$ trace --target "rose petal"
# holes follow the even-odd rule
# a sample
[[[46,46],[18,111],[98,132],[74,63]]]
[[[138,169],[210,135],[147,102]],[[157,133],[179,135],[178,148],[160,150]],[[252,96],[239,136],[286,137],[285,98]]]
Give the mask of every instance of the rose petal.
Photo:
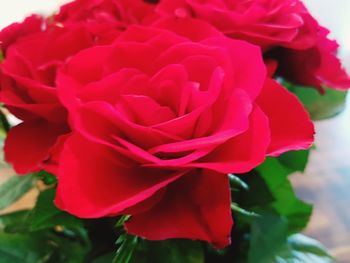
[[[142,168],[109,148],[102,145],[93,143],[83,138],[82,136],[75,134],[68,139],[63,150],[61,157],[58,178],[58,187],[57,191],[56,204],[59,208],[79,217],[86,218],[96,218],[111,215],[115,215],[145,200],[170,183],[182,176],[183,172],[173,172]]]
[[[176,18],[170,18],[160,19],[153,24],[153,26],[166,29],[188,38],[194,41],[200,41],[211,37],[215,37],[222,36],[222,33],[209,24],[204,21],[188,17],[180,19]],[[197,30],[200,28],[202,30]]]
[[[207,147],[215,146],[223,143],[229,139],[247,130],[249,121],[249,115],[252,109],[251,104],[251,100],[245,92],[237,89],[231,95],[227,104],[227,108],[216,113],[216,125],[212,128],[214,129],[213,133],[208,136],[182,141],[167,144],[163,144],[150,149],[149,152],[153,154],[160,153],[173,153],[194,150],[196,150]]]
[[[276,156],[286,151],[306,149],[310,147],[314,140],[314,127],[309,115],[304,108],[295,95],[289,92],[275,81],[270,79],[266,81],[264,88],[257,100],[257,103],[268,117],[269,119],[269,124],[271,131],[271,143],[268,152],[271,156]]]
[[[241,89],[245,91],[250,95],[252,99],[256,98],[260,92],[263,86],[266,75],[266,68],[262,56],[261,49],[258,47],[243,41],[226,38],[212,38],[201,41],[208,45],[215,47],[219,46],[227,50],[228,54],[233,62],[233,69],[235,73],[233,77],[233,88]]]
[[[243,173],[248,172],[263,162],[265,158],[267,149],[270,142],[270,131],[268,119],[259,107],[255,107],[251,115],[249,128],[246,132],[235,137],[222,144],[208,155],[197,162],[188,166],[210,169],[222,173]]]
[[[176,116],[174,112],[170,108],[166,106],[162,106],[154,100],[148,96],[136,95],[123,95],[117,106],[118,109],[122,109],[131,120],[139,125],[150,126],[156,125],[174,119]]]
[[[92,140],[99,143],[108,142],[113,142],[113,136],[123,137],[127,136],[128,140],[145,149],[148,149],[162,144],[181,140],[182,139],[173,135],[165,133],[159,130],[143,126],[130,121],[124,114],[111,105],[105,102],[100,101],[98,102],[91,102],[79,107],[74,118],[74,126],[76,130]]]
[[[230,244],[230,233],[233,222],[232,221],[230,205],[230,189],[227,176],[207,171],[201,171],[198,170],[169,185],[161,201],[148,211],[133,216],[125,225],[125,227],[128,233],[136,235],[152,240],[162,240],[170,238],[184,238],[204,240],[209,242],[220,249]]]
[[[24,174],[31,172],[38,171],[41,169],[41,163],[47,160],[50,156],[50,150],[55,144],[58,137],[67,132],[67,127],[53,124],[43,120],[34,120],[32,121],[24,122],[11,129],[5,142],[5,157],[8,162],[12,164],[17,173]]]
[[[12,44],[20,37],[41,31],[41,27],[43,23],[43,18],[36,15],[33,15],[28,17],[21,23],[14,23],[5,28],[1,30],[0,35],[0,46],[2,50],[6,52],[7,48]]]

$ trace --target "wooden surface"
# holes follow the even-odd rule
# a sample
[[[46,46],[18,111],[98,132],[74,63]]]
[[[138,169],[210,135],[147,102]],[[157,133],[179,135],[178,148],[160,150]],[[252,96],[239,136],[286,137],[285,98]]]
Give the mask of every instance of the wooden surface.
[[[316,127],[317,132],[316,139],[316,149],[312,151],[309,163],[305,173],[292,176],[292,180],[297,192],[298,196],[314,205],[314,212],[309,226],[304,233],[321,241],[330,250],[331,254],[335,256],[339,262],[346,263],[350,263],[350,157],[350,102],[348,99],[348,106],[345,112],[331,119],[317,122]]]
[[[292,176],[293,183],[296,188],[298,196],[307,201],[315,205],[314,213],[305,234],[317,239],[323,243],[337,259],[341,263],[350,263],[350,188],[350,104],[346,111],[339,115],[329,120],[317,122],[317,130],[316,143],[317,147],[311,154],[309,165],[304,174],[296,174]],[[37,191],[34,189],[13,206],[1,212],[3,213],[25,208],[30,208],[36,197]],[[5,164],[0,162],[0,184],[10,177],[14,173]]]

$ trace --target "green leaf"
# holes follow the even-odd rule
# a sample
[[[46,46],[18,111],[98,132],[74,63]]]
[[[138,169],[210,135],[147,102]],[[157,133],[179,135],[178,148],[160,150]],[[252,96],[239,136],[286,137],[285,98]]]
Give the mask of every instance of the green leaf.
[[[317,241],[300,234],[293,235],[288,238],[288,224],[286,220],[280,217],[265,215],[256,219],[252,225],[251,238],[248,263],[298,263],[296,262],[328,263],[333,262],[333,258],[329,255],[323,245],[322,245]]]
[[[33,187],[33,181],[34,183],[33,177],[32,175],[29,175],[25,176],[12,176],[8,181],[1,185],[0,186],[0,209],[6,208],[7,207],[16,201]]]
[[[50,258],[50,262],[71,263],[77,263],[86,262],[85,259],[86,259],[91,247],[89,243],[82,242],[81,240],[72,238],[68,238],[55,236],[51,238],[56,247],[55,252]],[[107,262],[110,263],[111,261]]]
[[[305,228],[307,224],[312,213],[312,206],[308,204],[297,198],[295,194],[292,186],[288,178],[290,170],[285,167],[275,158],[268,158],[262,165],[257,168],[257,170],[263,178],[275,200],[270,205],[279,215],[284,216],[288,219],[290,233],[295,233]]]
[[[2,135],[6,135],[10,129],[10,124],[6,116],[1,108],[1,105],[0,107],[0,130],[2,134]]]
[[[115,256],[115,254],[113,253],[110,253],[100,256],[92,261],[92,263],[111,263],[113,260]]]
[[[5,137],[5,133],[2,133],[1,128],[0,130],[0,169],[7,169],[9,166],[4,160],[3,144],[4,142],[2,136]]]
[[[301,234],[296,234],[288,237],[288,244],[291,251],[291,255],[290,260],[286,259],[284,262],[288,263],[291,262],[303,262],[324,263],[329,263],[334,262],[333,257],[328,253],[326,248],[319,242],[315,240]]]
[[[247,185],[249,185],[249,189],[245,191],[240,191],[237,193],[232,192],[232,200],[233,200],[242,207],[249,209],[260,206],[264,206],[276,200],[273,195],[272,195],[268,186],[262,176],[257,172],[253,171],[248,174],[242,175]]]
[[[188,240],[178,240],[151,241],[144,240],[140,240],[132,256],[130,263],[150,263],[148,262],[157,263],[205,263],[205,258],[202,246],[199,242],[192,241]]]
[[[268,215],[264,215],[259,218],[255,219],[251,227],[251,234],[250,249],[248,255],[248,263],[270,263],[277,262],[275,257],[279,254],[288,253],[288,247],[286,243],[288,232],[288,225],[287,221],[279,217],[275,216]]]
[[[302,150],[298,151],[292,151],[285,153],[278,157],[278,159],[283,165],[291,170],[290,173],[297,171],[304,172],[305,169],[308,161],[310,151],[308,150]]]
[[[55,192],[55,188],[50,188],[40,193],[35,206],[29,215],[27,220],[28,230],[30,233],[34,232],[43,231],[49,234],[49,230],[54,230],[55,235],[53,235],[49,238],[56,244],[56,252],[52,257],[56,260],[50,259],[56,262],[72,263],[79,262],[83,262],[91,247],[91,246],[87,231],[84,227],[82,220],[56,208],[54,204]]]
[[[38,198],[35,208],[31,211],[22,211],[0,216],[0,233],[6,233],[10,240],[18,240],[21,244],[32,243],[32,246],[27,247],[23,247],[23,251],[19,249],[18,261],[14,259],[5,262],[40,262],[79,263],[84,261],[91,247],[89,238],[81,220],[57,209],[53,204],[54,192],[53,188],[41,192]],[[41,255],[46,250],[45,258],[38,260],[36,256],[26,261],[22,259],[22,253],[24,258],[31,258],[26,254],[32,253]],[[11,249],[16,249],[16,244],[11,242],[5,252],[9,254],[13,253]],[[0,252],[0,263],[2,263],[1,258]],[[9,256],[3,257],[7,259]]]
[[[10,234],[8,233],[0,232],[0,263],[11,262],[17,263],[18,262],[37,263],[41,262],[70,263],[79,263],[84,261],[90,249],[90,245],[80,241],[80,240],[73,237],[69,238],[63,235],[57,235],[57,233],[49,231],[41,231],[39,232],[21,234],[15,233]]]
[[[37,173],[35,173],[35,176],[42,180],[45,183],[43,184],[49,185],[53,185],[57,183],[57,177],[52,174],[49,173],[43,170]]]
[[[119,228],[123,226],[124,224],[130,217],[129,215],[122,215],[118,220],[116,224],[116,227]]]
[[[18,211],[0,216],[0,231],[4,231],[7,232],[9,228],[10,229],[19,224],[22,224],[27,220],[29,212],[26,210],[22,210],[24,211]]]
[[[53,228],[57,226],[63,227],[64,229],[71,230],[79,230],[83,229],[83,225],[81,220],[71,215],[56,208],[53,202],[55,195],[55,189],[51,188],[40,193],[37,202],[28,219],[28,222],[30,222],[30,231],[36,231],[44,229]]]
[[[123,235],[117,240],[117,244],[121,243],[120,247],[119,247],[113,260],[113,263],[129,263],[131,259],[133,253],[137,245],[138,241],[138,237],[130,235]]]
[[[299,98],[311,115],[312,119],[317,120],[324,119],[332,117],[337,114],[344,110],[346,100],[347,92],[333,89],[325,87],[325,94],[321,94],[315,89],[311,87],[306,87],[294,85],[286,81],[282,81],[283,85],[291,91]]]
[[[50,257],[52,253],[52,249],[48,246],[50,245],[41,238],[33,235],[9,234],[0,232],[0,263],[32,263],[47,262]]]

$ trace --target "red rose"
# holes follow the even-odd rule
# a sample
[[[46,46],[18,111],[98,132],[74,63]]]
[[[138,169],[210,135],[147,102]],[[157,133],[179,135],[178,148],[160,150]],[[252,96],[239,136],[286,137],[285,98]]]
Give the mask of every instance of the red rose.
[[[320,92],[324,92],[322,86],[324,85],[331,88],[336,88],[345,90],[350,87],[350,77],[342,66],[340,61],[336,56],[338,48],[338,43],[327,38],[329,32],[327,29],[320,27],[319,30],[317,43],[313,46],[304,50],[283,49],[277,50],[275,57],[279,62],[278,73],[294,83],[302,85],[306,85],[318,88]]]
[[[304,21],[310,17],[307,11],[301,3],[297,0],[250,0],[246,1],[198,0],[161,0],[157,10],[160,14],[166,15],[185,16],[192,16],[208,22],[228,36],[235,38],[241,38],[258,45],[266,49],[276,46],[280,46],[296,48],[307,48],[315,44],[316,38],[314,33],[315,29],[304,24]]]
[[[7,161],[13,164],[16,171],[21,174],[36,171],[44,168],[54,173],[57,165],[59,155],[65,136],[60,137],[70,131],[66,120],[67,114],[58,99],[55,83],[57,69],[61,67],[70,56],[87,47],[97,44],[112,42],[119,33],[129,24],[141,22],[149,12],[153,9],[153,5],[145,3],[140,0],[99,0],[91,1],[79,0],[63,6],[57,15],[46,21],[41,17],[33,15],[27,18],[24,22],[12,24],[0,32],[0,46],[5,55],[4,63],[0,67],[0,101],[6,104],[13,114],[24,122],[11,130],[6,141],[5,152]]]
[[[297,0],[250,0],[246,1],[188,0],[161,0],[157,10],[160,15],[181,17],[192,16],[210,23],[226,35],[234,38],[246,40],[262,47],[265,52],[275,48],[280,48],[275,59],[281,63],[277,73],[297,84],[313,86],[322,90],[322,85],[326,85],[332,88],[346,89],[350,87],[350,79],[336,56],[337,44],[327,38],[328,31],[321,27],[308,11],[301,1]]]
[[[107,43],[114,40],[115,36],[132,24],[140,24],[144,22],[147,17],[153,11],[154,6],[145,2],[142,0],[76,0],[61,7],[61,8],[58,14],[54,16],[54,21],[65,24],[80,23],[89,28],[91,32],[99,37],[101,43]]]
[[[23,36],[23,32],[31,31],[31,23],[26,29],[27,21],[31,21],[35,17],[27,19],[23,24],[16,24],[5,29],[7,35],[19,35],[7,49],[4,62],[0,65],[1,78],[0,101],[5,104],[12,114],[24,122],[10,130],[5,143],[5,156],[8,162],[13,164],[16,171],[21,174],[40,170],[44,168],[52,172],[55,171],[55,160],[60,149],[61,136],[70,131],[67,122],[67,112],[58,99],[55,83],[57,69],[61,67],[68,58],[82,49],[93,45],[92,38],[84,27],[78,27],[63,28],[42,23],[39,31]],[[11,27],[15,32],[10,32]]]
[[[60,208],[80,217],[91,218],[128,214],[132,217],[125,225],[127,232],[153,240],[172,238],[185,238],[205,240],[220,248],[228,246],[232,222],[230,208],[230,187],[226,174],[247,172],[261,163],[267,155],[277,155],[285,151],[308,148],[313,140],[313,126],[307,114],[295,96],[266,76],[266,71],[259,48],[245,42],[230,39],[203,23],[185,19],[165,22],[161,25],[175,31],[182,29],[182,36],[164,29],[133,26],[120,35],[113,45],[95,47],[82,51],[71,59],[59,75],[57,83],[60,97],[70,113],[74,134],[66,141],[60,162],[56,203]]]
[[[42,26],[44,22],[42,17],[34,15],[28,17],[21,23],[14,23],[5,28],[0,31],[0,50],[5,53],[8,47],[13,43],[19,38],[33,33],[40,32],[41,30],[41,26]]]

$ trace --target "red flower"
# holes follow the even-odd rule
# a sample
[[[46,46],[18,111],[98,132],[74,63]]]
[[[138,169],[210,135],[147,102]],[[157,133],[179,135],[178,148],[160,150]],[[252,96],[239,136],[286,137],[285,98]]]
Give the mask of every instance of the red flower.
[[[4,52],[6,52],[7,48],[17,40],[18,38],[41,31],[41,27],[43,24],[43,18],[39,16],[33,15],[28,17],[21,23],[14,23],[5,28],[0,31],[0,49]]]
[[[236,1],[214,0],[162,0],[156,10],[163,16],[171,16],[182,17],[191,16],[208,22],[225,34],[233,38],[242,39],[262,47],[265,52],[279,48],[275,59],[281,63],[278,73],[284,77],[297,84],[313,86],[322,90],[322,85],[326,85],[332,88],[346,89],[350,87],[350,79],[342,67],[340,62],[336,56],[337,44],[327,38],[328,31],[321,27],[299,0],[258,0]]]
[[[278,73],[294,83],[302,85],[307,85],[318,88],[320,92],[324,92],[322,86],[326,86],[332,88],[336,88],[345,90],[350,87],[350,80],[349,76],[341,64],[338,58],[336,57],[338,46],[337,42],[326,38],[329,32],[327,29],[320,27],[317,43],[313,46],[307,49],[303,50],[282,49],[277,51],[275,56],[279,63]]]
[[[112,42],[115,38],[127,25],[142,22],[146,15],[153,9],[153,5],[145,3],[140,0],[97,0],[93,1],[79,0],[63,6],[58,14],[51,19],[46,20],[37,16],[31,16],[21,23],[14,23],[0,32],[1,47],[5,53],[5,59],[0,68],[1,89],[0,94],[0,101],[6,104],[12,113],[24,122],[11,130],[5,143],[5,152],[7,161],[13,164],[16,171],[21,174],[35,171],[45,168],[55,174],[60,151],[66,136],[60,137],[70,131],[67,121],[67,112],[58,99],[55,80],[57,71],[71,56],[85,48],[98,44]]]
[[[225,34],[230,37],[243,39],[267,49],[276,46],[280,46],[296,48],[307,48],[315,44],[316,40],[314,32],[316,29],[304,24],[305,19],[308,19],[310,15],[301,3],[297,0],[248,0],[244,1],[206,0],[162,0],[157,9],[159,13],[164,15],[187,16],[192,16],[208,22]]]
[[[181,32],[176,34],[168,30],[133,26],[120,35],[113,45],[95,47],[82,51],[71,59],[59,75],[57,83],[61,99],[70,112],[74,133],[66,142],[60,162],[56,203],[60,208],[80,217],[93,218],[111,215],[128,214],[133,215],[125,226],[128,232],[153,240],[160,240],[168,238],[188,238],[205,240],[220,248],[228,246],[232,222],[230,208],[230,188],[226,174],[247,172],[261,163],[267,154],[274,156],[286,151],[308,148],[313,140],[313,125],[297,98],[267,76],[260,49],[248,43],[228,38],[206,24],[193,20],[165,21],[158,26]]]
[[[107,43],[114,40],[115,36],[132,24],[139,24],[143,23],[153,10],[154,6],[145,2],[142,0],[76,0],[61,7],[61,8],[58,14],[54,16],[54,21],[68,25],[72,23],[76,24],[80,23],[89,28],[92,33],[100,38],[99,43]]]
[[[57,156],[61,146],[56,144],[61,141],[60,136],[69,132],[66,110],[58,100],[57,91],[55,87],[56,72],[70,56],[85,48],[93,45],[92,38],[85,28],[79,26],[67,28],[63,28],[46,24],[43,20],[35,17],[30,17],[22,24],[15,24],[2,31],[0,35],[4,32],[8,35],[17,36],[17,38],[12,37],[7,48],[5,59],[0,66],[1,79],[0,101],[5,104],[10,111],[23,122],[9,131],[5,144],[5,156],[8,162],[12,163],[16,171],[21,174],[40,170],[44,168],[53,172],[55,171],[55,162],[53,156]],[[41,21],[40,30],[31,31],[33,23],[28,23],[34,19]]]

